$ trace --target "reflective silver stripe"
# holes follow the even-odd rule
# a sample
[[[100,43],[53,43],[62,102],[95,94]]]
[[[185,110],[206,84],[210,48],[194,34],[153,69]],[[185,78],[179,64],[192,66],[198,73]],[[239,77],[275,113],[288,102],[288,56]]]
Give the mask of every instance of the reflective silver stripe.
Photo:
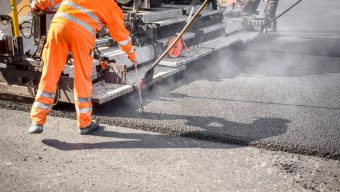
[[[51,110],[52,106],[53,105],[49,105],[39,102],[35,101],[33,105],[33,107],[46,110]]]
[[[81,103],[90,102],[91,102],[91,98],[77,98],[77,100],[76,98],[77,102]]]
[[[38,90],[37,96],[42,97],[54,99],[55,98],[55,94],[51,93],[45,92]]]
[[[81,108],[77,110],[79,113],[84,113],[82,114],[87,113],[92,111],[92,107],[87,107],[89,108]]]
[[[43,126],[35,124],[32,124],[32,127],[39,129],[43,129]]]
[[[62,17],[67,19],[85,28],[95,37],[96,35],[96,33],[92,27],[86,23],[66,13],[63,13],[59,12],[55,14],[54,18],[58,17]]]
[[[125,40],[118,42],[119,46],[124,46],[128,45],[131,41],[131,37],[130,37],[126,40]]]
[[[102,27],[102,23],[101,22],[95,14],[91,11],[83,7],[82,7],[75,3],[70,1],[62,1],[61,6],[65,5],[68,6],[69,6],[88,15],[90,17],[97,23],[99,29],[103,28]]]

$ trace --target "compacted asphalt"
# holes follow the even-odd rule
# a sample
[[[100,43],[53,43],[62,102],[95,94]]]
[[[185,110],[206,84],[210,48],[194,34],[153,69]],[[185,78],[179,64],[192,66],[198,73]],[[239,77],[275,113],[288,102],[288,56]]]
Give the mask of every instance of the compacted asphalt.
[[[120,98],[99,106],[94,106],[94,118],[104,126],[90,136],[81,136],[76,133],[74,105],[60,103],[54,107],[41,135],[29,135],[27,131],[29,124],[29,113],[32,100],[20,99],[15,102],[0,100],[1,131],[0,138],[0,183],[1,191],[122,191],[340,191],[340,51],[340,11],[340,3],[336,0],[324,1],[311,0],[303,2],[279,20],[278,32],[259,37],[255,40],[246,44],[233,46],[193,63],[189,64],[186,71],[143,91],[144,113],[140,111],[138,95],[134,94]],[[292,0],[280,1],[278,13],[293,4]]]

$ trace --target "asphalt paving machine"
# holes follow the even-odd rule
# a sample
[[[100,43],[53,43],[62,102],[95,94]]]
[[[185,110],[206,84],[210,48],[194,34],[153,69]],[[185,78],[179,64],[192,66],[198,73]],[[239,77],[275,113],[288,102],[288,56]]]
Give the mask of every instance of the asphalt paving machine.
[[[139,74],[134,73],[133,65],[110,36],[106,28],[102,29],[97,35],[95,46],[95,58],[91,77],[93,81],[92,102],[101,104],[121,96],[132,93],[137,90],[139,80],[143,78],[144,74],[155,59],[157,59],[168,46],[172,38],[186,25],[189,16],[195,13],[198,9],[200,1],[141,0],[117,0],[125,15],[125,25],[130,31],[139,64]],[[152,80],[146,86],[154,84],[163,79],[185,70],[187,65],[193,64],[195,60],[206,56],[214,52],[236,43],[250,41],[256,37],[265,21],[253,15],[245,15],[235,6],[226,7],[220,6],[216,7],[213,0],[210,6],[205,8],[189,29],[183,36],[181,40],[182,48],[176,47],[175,54],[170,54],[161,61],[153,73]],[[34,97],[37,92],[37,88],[39,81],[43,64],[41,56],[50,22],[58,6],[43,14],[37,15],[30,14],[19,22],[16,0],[9,0],[12,8],[11,16],[1,13],[0,18],[2,23],[8,23],[11,27],[13,33],[0,35],[0,94],[24,97]],[[56,101],[73,103],[73,85],[74,71],[72,53],[70,53],[59,82],[56,97]],[[27,38],[29,43],[22,39]]]

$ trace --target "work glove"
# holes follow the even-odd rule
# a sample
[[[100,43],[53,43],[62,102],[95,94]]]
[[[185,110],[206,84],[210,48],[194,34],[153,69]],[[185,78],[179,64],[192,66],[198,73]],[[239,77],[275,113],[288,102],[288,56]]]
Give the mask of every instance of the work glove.
[[[129,60],[133,63],[134,66],[137,66],[138,64],[137,60],[136,59],[136,55],[134,52],[129,54],[128,55]]]

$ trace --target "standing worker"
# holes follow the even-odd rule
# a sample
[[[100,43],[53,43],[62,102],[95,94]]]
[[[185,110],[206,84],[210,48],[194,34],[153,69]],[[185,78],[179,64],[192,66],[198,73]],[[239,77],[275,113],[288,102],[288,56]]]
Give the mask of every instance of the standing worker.
[[[61,4],[58,11],[52,20],[42,57],[44,64],[42,74],[37,93],[31,112],[32,123],[29,129],[29,133],[34,134],[42,133],[47,116],[53,105],[58,82],[64,66],[67,61],[68,52],[71,51],[74,59],[74,92],[75,104],[77,115],[77,123],[79,130],[79,134],[86,134],[97,129],[99,126],[96,122],[91,120],[92,108],[91,98],[92,86],[92,82],[90,78],[92,72],[93,58],[93,51],[97,32],[106,24],[112,37],[126,53],[133,64],[137,66],[136,56],[134,52],[131,39],[130,34],[124,25],[124,15],[114,0],[102,0],[98,1],[88,0],[34,0],[31,5],[33,13]]]
[[[267,1],[266,6],[264,11],[265,15],[265,18],[269,21],[275,18],[276,16],[276,12],[279,0],[265,0]],[[267,32],[276,32],[277,30],[277,22],[275,19],[271,24],[267,26]]]
[[[279,0],[265,0],[266,2],[266,4],[264,12],[264,17],[269,21],[275,18],[276,16],[276,12]],[[243,9],[244,12],[250,15],[253,14],[255,14],[257,9],[258,8],[261,1],[262,0],[246,0]],[[276,32],[277,30],[277,22],[275,19],[271,24],[266,27],[267,32]]]

